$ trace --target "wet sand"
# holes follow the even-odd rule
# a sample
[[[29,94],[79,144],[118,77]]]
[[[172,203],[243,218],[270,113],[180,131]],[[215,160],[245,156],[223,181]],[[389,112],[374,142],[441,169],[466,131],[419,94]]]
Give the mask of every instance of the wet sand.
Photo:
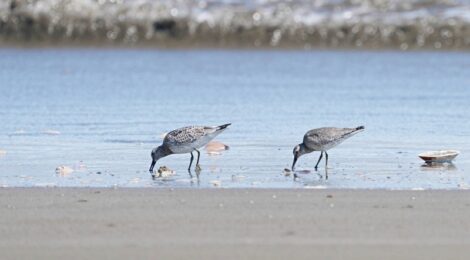
[[[240,259],[244,258],[269,259],[312,259],[316,257],[324,259],[468,259],[468,249],[470,245],[470,191],[395,191],[373,190],[287,190],[265,189],[99,189],[77,188],[2,188],[0,192],[0,251],[3,259],[57,259],[61,258],[84,259],[96,258],[117,259]]]

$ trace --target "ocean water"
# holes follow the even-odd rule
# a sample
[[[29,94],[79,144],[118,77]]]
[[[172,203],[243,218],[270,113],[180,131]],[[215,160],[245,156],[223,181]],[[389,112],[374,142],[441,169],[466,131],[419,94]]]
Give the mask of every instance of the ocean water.
[[[338,51],[206,50],[108,49],[7,49],[0,49],[0,151],[0,186],[167,187],[341,188],[428,189],[464,189],[470,187],[470,53],[463,52]],[[199,178],[190,178],[186,171],[190,155],[173,155],[158,161],[157,167],[165,165],[176,171],[176,176],[152,180],[148,172],[151,149],[161,143],[161,134],[185,125],[217,125],[229,122],[233,125],[216,139],[231,147],[220,155],[210,156],[202,149],[201,163],[202,171]],[[283,169],[291,167],[293,147],[300,142],[306,130],[324,126],[353,127],[365,124],[366,129],[329,152],[330,158],[329,179],[321,178],[312,169],[318,157],[318,152],[299,158],[297,170],[311,170],[309,174],[299,174],[298,180],[283,175]],[[417,153],[436,149],[454,149],[462,151],[453,163],[433,168],[424,166]],[[55,173],[55,168],[62,165],[74,168],[74,172],[62,175]],[[323,161],[317,173],[324,175]]]
[[[453,49],[468,50],[470,46],[470,2],[466,0],[411,0],[407,1],[395,0],[293,0],[289,1],[273,0],[190,0],[183,1],[162,0],[2,0],[0,4],[0,45],[39,44],[48,46],[52,44],[97,45],[105,45],[182,47],[306,48],[326,47],[371,49],[389,48],[398,49]]]

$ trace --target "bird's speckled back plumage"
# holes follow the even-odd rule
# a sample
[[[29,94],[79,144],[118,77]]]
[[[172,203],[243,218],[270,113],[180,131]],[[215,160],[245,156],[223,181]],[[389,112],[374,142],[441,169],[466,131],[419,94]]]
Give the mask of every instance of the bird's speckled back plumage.
[[[325,151],[335,146],[343,141],[348,138],[364,129],[363,127],[351,128],[344,128],[326,127],[321,128],[313,129],[305,133],[303,142],[305,146],[309,149],[319,151]]]
[[[215,127],[195,126],[188,126],[181,128],[177,129],[170,132],[165,136],[163,143],[166,145],[180,145],[192,143],[198,140],[202,137],[208,134],[215,132],[216,128]]]

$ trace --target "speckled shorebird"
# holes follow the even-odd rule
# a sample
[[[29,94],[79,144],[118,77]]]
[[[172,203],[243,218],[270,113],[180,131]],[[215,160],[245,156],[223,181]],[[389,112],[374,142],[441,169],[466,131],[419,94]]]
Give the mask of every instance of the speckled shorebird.
[[[213,127],[207,126],[190,126],[177,129],[170,132],[166,135],[163,141],[163,144],[158,147],[153,149],[151,153],[152,161],[149,171],[153,176],[153,169],[156,163],[159,159],[172,154],[179,154],[190,153],[191,155],[190,163],[188,168],[188,172],[191,173],[191,166],[194,158],[193,154],[194,150],[198,155],[196,165],[196,170],[200,170],[199,162],[200,156],[200,152],[198,149],[204,146],[227,128],[231,123]]]
[[[294,158],[292,166],[292,171],[294,171],[295,164],[300,156],[310,153],[314,151],[320,151],[321,153],[319,158],[315,166],[315,170],[318,170],[318,166],[323,156],[324,152],[326,157],[325,170],[326,170],[328,166],[328,155],[327,151],[355,134],[360,132],[364,130],[364,126],[360,126],[355,128],[340,128],[328,127],[313,129],[308,131],[304,136],[302,143],[294,147],[293,154],[294,154]],[[326,179],[329,177],[326,171]]]

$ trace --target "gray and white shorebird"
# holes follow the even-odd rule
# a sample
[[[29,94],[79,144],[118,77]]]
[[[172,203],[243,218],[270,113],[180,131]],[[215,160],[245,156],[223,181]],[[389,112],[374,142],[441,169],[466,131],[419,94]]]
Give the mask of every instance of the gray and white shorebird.
[[[190,163],[188,168],[188,172],[191,173],[191,167],[194,157],[192,152],[197,152],[198,155],[196,165],[196,170],[200,170],[199,162],[200,156],[200,152],[198,149],[202,147],[208,143],[218,135],[224,131],[227,127],[231,125],[230,123],[218,126],[189,126],[177,129],[170,132],[165,136],[162,145],[153,149],[151,153],[152,160],[149,171],[153,176],[153,169],[157,161],[162,158],[172,154],[181,154],[190,153],[191,155]]]
[[[328,164],[328,155],[327,151],[332,148],[341,143],[345,140],[354,135],[364,130],[364,126],[360,126],[355,128],[344,128],[326,127],[309,130],[304,136],[302,143],[295,146],[293,152],[294,158],[292,166],[292,171],[294,171],[295,164],[300,156],[316,151],[320,151],[321,153],[319,158],[315,166],[315,170],[318,170],[318,165],[322,158],[324,152],[326,157],[325,170],[327,170]],[[326,179],[328,179],[328,175],[326,171]],[[296,176],[294,173],[294,177]]]

